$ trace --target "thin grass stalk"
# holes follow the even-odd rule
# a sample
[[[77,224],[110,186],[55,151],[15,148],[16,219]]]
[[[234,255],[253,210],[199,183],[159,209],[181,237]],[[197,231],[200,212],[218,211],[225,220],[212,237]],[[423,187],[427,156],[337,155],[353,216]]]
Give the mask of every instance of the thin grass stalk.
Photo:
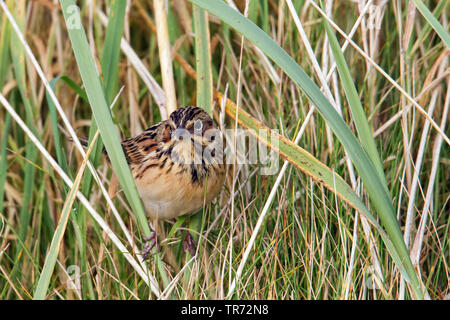
[[[34,134],[39,136],[34,124],[35,116],[37,110],[33,110],[34,104],[31,99],[32,96],[27,85],[25,54],[23,47],[20,44],[20,40],[16,34],[12,33],[10,39],[10,48],[14,75],[17,80],[17,84],[25,111],[27,125],[28,125]],[[24,167],[24,182],[22,200],[22,205],[19,214],[20,219],[19,234],[20,239],[24,243],[27,236],[31,218],[31,214],[30,205],[32,201],[35,181],[36,171],[34,164],[37,159],[37,150],[30,141],[25,141],[25,156],[27,161]],[[18,25],[21,30],[25,30],[25,16],[26,2],[22,0],[15,3],[15,15]],[[18,250],[16,260],[18,266],[21,256]],[[15,278],[16,273],[13,273],[12,278]],[[19,244],[18,249],[23,246]]]
[[[6,179],[8,163],[7,158],[7,151],[9,132],[11,120],[11,116],[8,114],[6,114],[3,125],[5,125],[1,133],[0,148],[0,213],[3,213],[4,193],[5,189]],[[5,226],[0,225],[0,230]]]
[[[23,296],[22,296],[14,283],[11,278],[8,274],[6,270],[4,269],[2,265],[0,265],[0,270],[2,274],[3,274],[9,285],[13,290],[17,296],[19,300],[24,300]]]
[[[410,238],[411,232],[415,218],[415,202],[417,191],[419,187],[420,183],[419,177],[422,167],[426,144],[429,137],[430,122],[427,121],[423,124],[422,133],[417,151],[416,161],[414,163],[414,172],[412,180],[411,188],[409,191],[409,198],[406,213],[406,218],[404,234],[404,240],[407,247],[409,247]],[[439,87],[433,93],[429,105],[428,111],[431,115],[436,107],[439,91]]]
[[[197,106],[203,109],[212,117],[213,87],[211,60],[210,45],[209,24],[207,12],[198,6],[193,6],[193,21],[195,33],[195,46],[196,68],[197,77],[196,88],[196,101]],[[194,241],[198,241],[197,252],[201,252],[201,240],[198,236],[201,232],[203,225],[202,221],[204,216],[205,209],[202,209],[190,219],[189,229],[196,231],[193,234]],[[185,274],[185,279],[190,279],[191,275],[191,272],[199,272],[189,269]],[[195,291],[198,292],[199,288],[197,280],[196,282]],[[186,260],[191,260],[190,254],[187,254]],[[198,267],[198,264],[193,264],[194,267]]]
[[[3,88],[4,81],[7,73],[10,67],[10,52],[9,48],[10,40],[10,25],[6,16],[3,16],[3,18],[0,22],[1,22],[0,27],[0,88]],[[13,1],[9,1],[10,5]]]
[[[172,55],[167,22],[167,15],[165,5],[165,0],[153,0],[153,3],[157,34],[158,45],[162,79],[167,102],[166,106],[167,114],[169,115],[176,110],[177,106],[174,77],[173,76]]]
[[[413,265],[419,267],[420,257],[423,244],[424,236],[426,229],[427,221],[429,216],[431,217],[430,207],[433,195],[435,185],[435,181],[439,162],[441,158],[440,157],[441,149],[443,141],[442,137],[438,135],[435,137],[433,145],[433,155],[432,162],[425,199],[422,210],[421,217],[412,247],[411,252]],[[450,104],[450,90],[447,90],[441,122],[441,128],[445,130],[448,119]],[[450,79],[447,82],[447,88],[450,88]]]
[[[400,105],[404,111],[401,118],[401,124],[403,143],[402,142],[403,150],[403,155],[406,178],[406,185],[408,190],[411,190],[412,168],[411,143],[410,142],[414,136],[414,130],[410,130],[411,114],[405,110],[407,110],[406,100],[404,96],[400,96]],[[398,29],[399,49],[398,47],[399,52],[404,52],[406,49],[401,46],[403,46],[402,35],[404,34],[403,29],[403,24],[402,22],[403,16],[401,5],[402,4],[400,0],[395,0],[394,4],[396,20],[396,24]],[[409,71],[409,67],[405,62],[405,56],[401,53],[399,57],[400,86],[408,90],[407,80],[407,74]]]
[[[377,171],[379,178],[388,193],[389,191],[382,163],[373,137],[373,133],[365,113],[357,91],[354,84],[347,64],[342,51],[336,38],[328,22],[324,19],[324,25],[335,60],[341,80],[352,115],[352,118],[355,124],[361,144],[369,156]]]
[[[248,242],[247,246],[237,270],[234,278],[228,291],[227,298],[230,299],[235,290],[237,283],[239,283],[245,265],[260,229],[270,208],[278,188],[285,173],[288,167],[289,161],[285,160],[281,169],[279,172],[274,184],[265,203],[262,211],[252,232],[252,236]],[[302,125],[294,141],[294,144],[298,144],[314,111],[314,107],[311,108]]]
[[[61,144],[60,134],[58,126],[58,122],[57,111],[56,107],[49,95],[46,91],[46,97],[49,109],[50,116],[51,120],[53,137],[54,141],[54,148],[56,153],[57,159],[59,164],[66,173],[70,174],[68,168],[67,160]],[[57,77],[48,83],[56,93],[56,83],[61,77]]]
[[[432,28],[431,24],[427,23],[420,32],[413,46],[409,48],[408,49],[407,56],[412,57],[419,47],[419,46],[423,44],[424,40],[427,39],[428,36],[432,29]],[[432,13],[435,18],[439,17],[444,9],[448,4],[448,0],[441,0],[437,5],[433,11],[433,13]]]
[[[320,81],[321,85],[321,90],[325,91],[325,93],[330,102],[342,118],[342,112],[340,104],[335,101],[335,98],[331,92],[331,90],[328,85],[328,82],[331,77],[333,73],[331,71],[326,78],[322,70],[322,69],[319,65],[300,20],[291,1],[287,0],[287,2],[291,15],[293,18],[305,47],[314,69]],[[350,179],[354,187],[356,184],[356,180],[353,165],[350,158],[346,152],[345,156],[345,160],[349,171]],[[329,142],[329,149],[332,153],[332,137],[331,132],[328,125],[326,125],[327,135]],[[335,62],[332,67],[335,68]]]
[[[305,31],[292,3],[290,0],[286,0],[289,10],[305,47],[308,56],[311,62],[314,71],[319,79],[322,86],[322,89],[329,100],[338,113],[342,116],[341,107],[336,102],[321,68],[314,53],[307,36]],[[333,151],[333,139],[332,134],[327,123],[325,126],[326,130],[329,152],[332,153]],[[350,161],[348,161],[350,166],[352,165]]]
[[[232,144],[234,154],[238,153],[237,152],[237,142],[238,116],[241,105],[242,79],[242,65],[244,45],[244,38],[245,37],[241,36],[240,43],[240,47],[238,67],[237,92],[236,97],[236,102],[234,114],[234,132]],[[231,202],[230,229],[229,227],[230,233],[227,248],[229,251],[229,262],[228,260],[229,269],[228,273],[230,286],[233,286],[234,281],[231,281],[233,272],[232,273],[233,265],[233,247],[234,243],[233,242],[235,230],[235,199],[236,198],[232,197]],[[236,184],[238,180],[239,172],[237,162],[237,158],[235,155],[232,168],[232,181],[231,194],[235,193]],[[246,0],[245,3],[244,16],[247,17],[248,13],[248,0]],[[220,103],[226,103],[225,97]],[[233,9],[239,11],[234,6]]]
[[[450,74],[450,70],[447,69],[443,74],[432,81],[429,85],[425,86],[422,90],[414,99],[419,100],[425,97],[429,90],[430,90],[434,88],[438,85],[439,85],[442,80],[447,78]],[[385,131],[391,126],[401,117],[404,112],[408,112],[411,107],[411,105],[410,104],[406,111],[402,109],[399,111],[387,121],[377,129],[374,133],[374,138],[375,138]],[[450,54],[450,50],[447,50],[443,52],[441,56],[445,57],[446,56]]]

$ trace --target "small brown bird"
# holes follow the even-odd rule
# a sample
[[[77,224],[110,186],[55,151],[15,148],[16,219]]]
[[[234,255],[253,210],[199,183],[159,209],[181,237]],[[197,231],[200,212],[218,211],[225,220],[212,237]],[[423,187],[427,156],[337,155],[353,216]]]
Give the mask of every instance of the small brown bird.
[[[169,119],[161,122],[147,129],[139,135],[123,141],[122,146],[142,200],[150,219],[164,220],[195,212],[213,200],[222,188],[225,177],[225,167],[222,157],[222,142],[219,131],[215,127],[213,121],[203,109],[193,106],[187,106],[176,110],[171,114]]]
[[[140,195],[150,220],[154,221],[172,219],[182,215],[195,213],[214,199],[220,191],[224,183],[226,170],[223,158],[223,141],[219,130],[215,127],[212,119],[203,109],[193,106],[188,106],[176,109],[168,119],[150,127],[135,137],[127,139],[122,142],[122,147],[134,178]],[[156,235],[153,235],[153,244],[145,246],[144,251],[149,251],[156,242]],[[188,242],[192,243],[192,238]]]

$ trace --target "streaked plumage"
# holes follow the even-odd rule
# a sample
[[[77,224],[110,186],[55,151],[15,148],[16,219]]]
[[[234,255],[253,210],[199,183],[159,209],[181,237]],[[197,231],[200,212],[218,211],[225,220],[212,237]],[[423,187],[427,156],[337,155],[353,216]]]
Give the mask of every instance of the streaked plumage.
[[[215,158],[217,150],[222,151],[221,139],[216,137],[218,132],[215,128],[213,121],[203,109],[192,106],[177,109],[171,114],[169,119],[147,129],[137,136],[123,141],[122,146],[149,218],[163,220],[177,217],[186,214],[194,213],[213,200],[221,190],[225,177],[225,166],[221,160]],[[194,148],[194,141],[198,143]],[[214,156],[209,156],[210,152]]]

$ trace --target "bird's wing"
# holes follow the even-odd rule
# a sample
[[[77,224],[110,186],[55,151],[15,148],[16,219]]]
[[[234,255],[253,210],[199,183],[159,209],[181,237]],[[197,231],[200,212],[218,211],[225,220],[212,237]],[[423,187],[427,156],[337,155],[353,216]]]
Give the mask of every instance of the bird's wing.
[[[129,165],[133,164],[137,164],[141,163],[147,159],[150,154],[158,150],[158,148],[162,148],[163,144],[168,142],[171,138],[171,130],[169,124],[162,122],[158,124],[147,129],[142,133],[135,137],[122,141],[122,147]]]

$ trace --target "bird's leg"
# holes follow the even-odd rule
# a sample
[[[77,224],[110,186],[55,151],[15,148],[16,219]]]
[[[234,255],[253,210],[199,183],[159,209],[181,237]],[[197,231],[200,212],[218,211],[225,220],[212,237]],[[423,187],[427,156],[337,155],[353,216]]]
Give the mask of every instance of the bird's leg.
[[[189,232],[187,230],[184,238],[183,247],[184,251],[188,250],[192,257],[193,256],[196,254],[197,245],[191,234]]]
[[[192,256],[194,256],[196,252],[197,248],[197,244],[196,244],[195,240],[189,231],[190,230],[192,230],[199,233],[201,232],[202,216],[202,209],[195,214],[191,216],[189,220],[190,220],[188,229],[186,232],[183,244],[183,248],[186,253],[187,249],[191,255]]]
[[[148,258],[150,255],[152,249],[156,246],[156,249],[159,250],[159,247],[157,234],[156,230],[151,230],[151,232],[150,236],[146,237],[143,238],[144,244],[143,248],[142,253],[141,253],[144,260],[148,259]]]
[[[150,236],[146,237],[143,238],[144,244],[143,249],[141,253],[144,260],[147,260],[149,257],[152,249],[156,246],[157,249],[159,249],[159,247],[156,232],[154,231],[152,231]]]
[[[159,249],[158,239],[155,231],[152,231],[150,236],[146,237],[143,238],[144,242],[144,244],[143,249],[141,253],[144,260],[148,259],[150,255],[152,249],[156,246],[157,249]]]

